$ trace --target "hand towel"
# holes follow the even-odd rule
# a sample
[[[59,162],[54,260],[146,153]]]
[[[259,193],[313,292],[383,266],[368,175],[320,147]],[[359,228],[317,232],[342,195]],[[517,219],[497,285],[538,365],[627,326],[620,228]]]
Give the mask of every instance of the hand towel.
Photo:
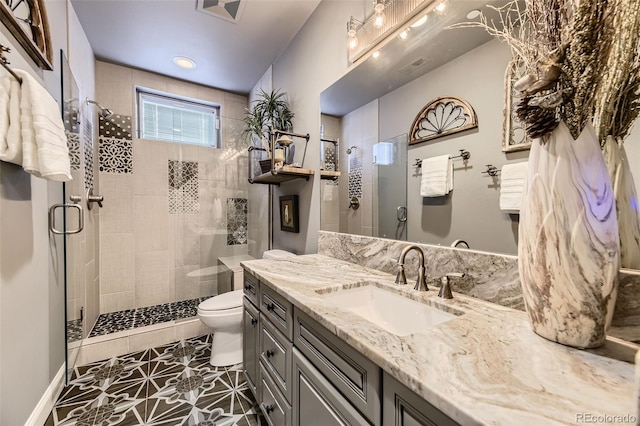
[[[440,156],[423,159],[421,167],[422,171],[420,194],[423,197],[439,197],[448,194],[453,188],[453,164],[449,154]]]
[[[12,75],[6,75],[0,82],[0,160],[18,165],[22,165],[22,141],[20,133],[20,84]]]
[[[522,203],[523,192],[525,187],[528,168],[528,162],[520,162],[520,163],[504,165],[501,170],[500,207],[501,210],[509,213],[519,213]]]
[[[45,89],[27,72],[20,70],[14,70],[22,79],[20,103],[20,117],[22,144],[22,166],[28,172],[36,176],[55,181],[67,181],[72,180],[68,147],[59,105]]]

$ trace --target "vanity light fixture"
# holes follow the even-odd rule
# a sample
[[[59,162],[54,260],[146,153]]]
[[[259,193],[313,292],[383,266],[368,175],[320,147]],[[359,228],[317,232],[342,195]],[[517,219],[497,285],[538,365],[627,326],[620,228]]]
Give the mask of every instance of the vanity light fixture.
[[[385,0],[374,0],[374,10],[375,12],[373,20],[373,26],[376,28],[381,28],[384,26],[386,19],[384,12],[385,6]]]
[[[197,66],[195,61],[187,57],[179,56],[177,56],[172,59],[174,63],[182,68],[189,69],[193,69]]]
[[[373,52],[372,57],[375,59],[379,58],[381,54],[380,50],[377,50]]]
[[[403,40],[405,40],[407,39],[409,34],[410,28],[406,28],[406,29],[402,31],[399,35],[399,38]]]
[[[354,50],[358,45],[359,41],[356,34],[357,30],[357,27],[362,25],[362,23],[354,18],[355,17],[350,17],[349,21],[347,22],[347,26],[348,46],[350,50]]]
[[[435,11],[440,14],[443,14],[445,11],[447,7],[447,3],[446,1],[442,1],[435,7]]]

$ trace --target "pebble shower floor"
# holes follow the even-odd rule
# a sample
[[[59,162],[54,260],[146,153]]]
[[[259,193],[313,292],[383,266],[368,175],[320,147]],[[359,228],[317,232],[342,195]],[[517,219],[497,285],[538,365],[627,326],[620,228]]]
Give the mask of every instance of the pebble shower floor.
[[[220,368],[209,365],[211,335],[206,335],[92,363],[75,369],[70,384],[64,388],[45,425],[50,426],[125,426],[134,425],[157,426],[261,426],[267,424],[262,416],[245,380],[242,365]]]

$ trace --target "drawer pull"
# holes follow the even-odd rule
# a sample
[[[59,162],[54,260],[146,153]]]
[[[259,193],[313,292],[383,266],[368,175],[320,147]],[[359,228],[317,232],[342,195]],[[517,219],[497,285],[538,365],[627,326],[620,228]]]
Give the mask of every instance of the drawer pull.
[[[266,308],[268,309],[266,310],[271,312],[274,311],[275,307],[276,306],[272,303],[268,303]]]
[[[276,353],[272,350],[267,350],[265,353],[266,358],[270,358],[274,356],[275,354]]]
[[[263,404],[263,408],[264,410],[267,415],[276,410],[273,404],[269,405]]]
[[[248,291],[252,289],[252,286],[247,284],[244,286],[244,289]]]
[[[251,320],[251,324],[254,325],[255,325],[259,322],[258,321],[256,318],[252,318]]]

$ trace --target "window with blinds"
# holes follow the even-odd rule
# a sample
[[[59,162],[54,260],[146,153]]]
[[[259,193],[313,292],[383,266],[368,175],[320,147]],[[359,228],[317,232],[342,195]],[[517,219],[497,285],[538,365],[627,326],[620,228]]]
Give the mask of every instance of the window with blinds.
[[[187,99],[166,93],[157,92],[137,87],[137,118],[139,135],[140,139],[153,139],[220,148],[220,106],[202,101]]]

